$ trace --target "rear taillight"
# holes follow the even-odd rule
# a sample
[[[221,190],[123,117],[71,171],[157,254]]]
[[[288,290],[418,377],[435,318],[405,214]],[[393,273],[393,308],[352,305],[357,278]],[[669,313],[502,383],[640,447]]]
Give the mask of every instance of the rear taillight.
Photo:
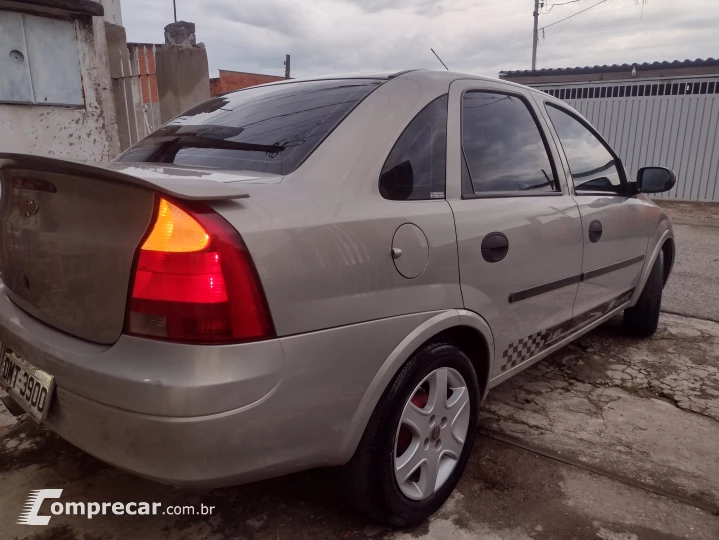
[[[189,343],[220,344],[264,339],[275,336],[271,319],[256,270],[242,239],[235,229],[211,208],[201,204],[186,202],[181,203],[158,197],[157,215],[151,229],[136,254],[132,288],[128,304],[125,332],[132,335]]]

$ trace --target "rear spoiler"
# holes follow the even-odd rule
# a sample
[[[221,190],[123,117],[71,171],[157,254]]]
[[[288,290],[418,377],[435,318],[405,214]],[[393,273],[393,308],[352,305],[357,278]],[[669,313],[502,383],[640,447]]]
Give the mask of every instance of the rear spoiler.
[[[181,199],[211,201],[246,198],[250,195],[231,183],[224,183],[189,175],[183,179],[175,176],[165,178],[152,175],[152,180],[121,172],[121,165],[116,163],[102,163],[90,164],[46,157],[23,154],[7,153],[0,153],[0,171],[8,169],[19,169],[26,171],[49,172],[84,177],[89,180],[98,179],[127,183],[143,187]]]

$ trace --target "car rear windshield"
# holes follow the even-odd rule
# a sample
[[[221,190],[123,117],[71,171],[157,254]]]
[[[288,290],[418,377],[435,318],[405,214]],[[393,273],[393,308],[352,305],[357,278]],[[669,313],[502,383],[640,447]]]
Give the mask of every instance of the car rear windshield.
[[[250,88],[211,99],[185,112],[138,143],[117,159],[123,162],[168,163],[180,165],[254,171],[278,174],[289,174],[297,168],[358,103],[384,81],[373,79],[344,79],[340,80],[307,81]]]

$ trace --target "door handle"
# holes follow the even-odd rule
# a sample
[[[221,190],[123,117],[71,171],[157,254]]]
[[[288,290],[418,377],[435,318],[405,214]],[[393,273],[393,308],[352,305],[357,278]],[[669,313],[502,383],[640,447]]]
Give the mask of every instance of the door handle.
[[[481,244],[481,250],[483,258],[488,262],[493,263],[499,262],[505,258],[508,252],[509,244],[507,237],[503,233],[493,232],[484,237]]]
[[[589,224],[588,234],[590,242],[594,243],[598,242],[601,238],[603,233],[603,228],[601,222],[594,220]]]

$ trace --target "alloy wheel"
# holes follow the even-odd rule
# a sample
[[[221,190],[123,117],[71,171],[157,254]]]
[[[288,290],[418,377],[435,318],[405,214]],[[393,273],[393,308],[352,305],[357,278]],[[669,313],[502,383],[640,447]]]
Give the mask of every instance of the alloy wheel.
[[[419,501],[427,498],[437,491],[449,478],[461,455],[468,431],[471,405],[467,384],[459,372],[451,368],[443,367],[431,372],[416,386],[403,410],[395,437],[393,460],[397,484],[403,494],[410,499]]]

